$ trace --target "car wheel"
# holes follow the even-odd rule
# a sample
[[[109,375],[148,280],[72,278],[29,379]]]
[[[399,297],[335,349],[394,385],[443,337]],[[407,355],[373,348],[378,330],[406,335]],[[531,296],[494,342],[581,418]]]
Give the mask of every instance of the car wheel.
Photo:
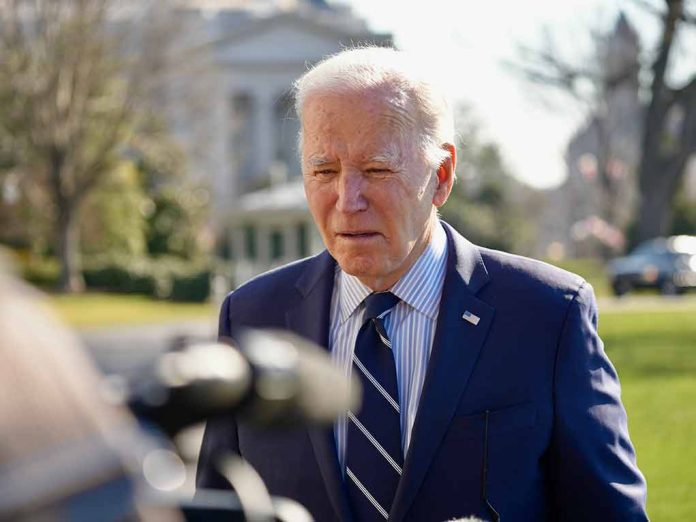
[[[661,295],[672,296],[680,294],[680,289],[676,286],[673,280],[669,279],[665,279],[660,282],[659,288]]]
[[[615,296],[620,297],[628,293],[631,289],[631,284],[624,280],[613,280],[611,286],[613,292]]]

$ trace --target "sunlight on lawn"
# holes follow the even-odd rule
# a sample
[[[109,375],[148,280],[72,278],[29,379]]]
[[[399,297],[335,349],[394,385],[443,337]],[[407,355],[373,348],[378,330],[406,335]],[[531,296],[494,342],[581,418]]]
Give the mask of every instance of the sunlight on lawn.
[[[49,297],[49,302],[63,320],[74,327],[93,327],[126,324],[133,324],[156,323],[183,320],[209,319],[214,320],[217,315],[217,306],[210,303],[176,303],[165,301],[159,301],[143,296],[100,294],[90,294],[79,295],[53,295]]]
[[[637,313],[627,300],[626,306],[600,315],[600,332],[604,340],[606,350],[618,370],[622,385],[622,396],[628,413],[630,434],[637,450],[638,464],[648,480],[648,512],[653,521],[675,521],[689,520],[696,511],[696,451],[694,443],[696,439],[696,315],[690,299],[685,299],[680,310],[677,301],[664,301],[665,306],[648,309],[641,305]]]

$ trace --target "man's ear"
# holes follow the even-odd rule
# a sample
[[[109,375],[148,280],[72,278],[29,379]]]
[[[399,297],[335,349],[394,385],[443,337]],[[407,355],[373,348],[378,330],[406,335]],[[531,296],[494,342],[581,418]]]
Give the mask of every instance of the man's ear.
[[[442,161],[436,172],[437,178],[437,186],[433,198],[433,203],[436,207],[440,207],[445,204],[451,192],[454,181],[456,165],[456,149],[454,145],[449,143],[445,143],[441,147],[449,153],[447,157]]]

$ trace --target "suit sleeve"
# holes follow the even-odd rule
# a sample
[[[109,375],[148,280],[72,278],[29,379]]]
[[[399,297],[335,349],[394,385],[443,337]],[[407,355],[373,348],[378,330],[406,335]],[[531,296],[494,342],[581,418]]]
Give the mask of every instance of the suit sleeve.
[[[556,513],[550,518],[561,520],[598,520],[611,521],[648,520],[645,510],[646,482],[636,464],[635,451],[629,438],[626,413],[620,398],[620,385],[616,371],[604,352],[603,344],[597,333],[597,309],[592,287],[584,282],[570,304],[559,341],[554,380],[554,425],[549,457],[549,462],[553,495],[552,510]]]
[[[236,421],[232,415],[227,415],[209,419],[206,424],[203,440],[198,461],[196,483],[196,488],[219,489],[231,489],[231,485],[217,470],[217,463],[219,459],[230,452],[239,454],[237,427]],[[231,333],[230,310],[230,305],[232,294],[229,294],[225,300],[221,308],[218,333],[218,338],[229,337]]]

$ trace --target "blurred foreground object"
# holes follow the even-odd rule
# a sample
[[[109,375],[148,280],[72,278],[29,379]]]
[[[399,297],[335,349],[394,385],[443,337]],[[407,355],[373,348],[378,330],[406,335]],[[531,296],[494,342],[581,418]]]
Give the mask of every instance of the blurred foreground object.
[[[109,377],[114,397],[122,404],[128,404],[145,425],[152,424],[173,438],[185,428],[203,420],[234,414],[246,419],[260,430],[269,431],[298,424],[331,424],[338,416],[359,403],[359,386],[334,366],[326,353],[306,340],[287,332],[240,329],[233,333],[234,338],[223,339],[226,343],[194,343],[182,338],[172,350],[160,356],[144,369],[130,375]],[[193,500],[178,499],[178,503],[187,520],[234,520],[302,522],[311,521],[312,517],[302,505],[287,498],[271,497],[261,477],[245,460],[231,452],[218,454],[213,465],[217,471],[234,489],[235,494],[199,488]],[[156,504],[158,500],[155,496],[148,504]]]
[[[636,247],[628,256],[612,260],[607,267],[611,286],[615,295],[620,296],[635,288],[658,288],[663,295],[674,295],[696,287],[696,236],[679,235],[666,238],[657,238],[643,243]]]
[[[312,518],[302,506],[288,499],[270,496],[262,481],[250,465],[232,455],[223,457],[218,464],[221,473],[233,484],[237,493],[201,491],[193,501],[183,487],[186,475],[185,464],[166,440],[158,436],[159,430],[143,431],[124,406],[126,393],[118,400],[115,388],[107,386],[74,336],[41,304],[40,294],[11,276],[0,265],[0,426],[3,436],[0,442],[0,520],[58,520],[77,521],[110,520],[233,520],[307,522]],[[262,423],[283,424],[283,416],[332,421],[335,407],[325,405],[330,398],[350,396],[327,392],[327,379],[336,387],[333,372],[322,381],[325,362],[303,352],[310,348],[287,337],[253,332],[244,335],[245,353],[224,344],[197,345],[164,355],[154,367],[159,370],[159,394],[137,396],[166,398],[150,421],[159,421],[161,430],[170,435],[208,414],[236,408]],[[318,402],[304,395],[323,390]],[[153,380],[144,379],[143,384],[152,386]],[[315,388],[315,382],[324,382],[324,387]]]
[[[110,520],[133,514],[133,483],[128,463],[131,459],[124,451],[137,434],[135,421],[124,411],[99,399],[99,375],[76,340],[40,302],[39,294],[9,275],[0,258],[0,431],[0,519]]]
[[[178,350],[165,353],[146,369],[127,378],[125,396],[121,399],[127,402],[138,416],[154,423],[171,437],[185,427],[213,416],[235,413],[262,427],[286,427],[297,423],[331,424],[338,416],[359,404],[360,396],[358,383],[345,377],[339,368],[335,367],[325,352],[308,341],[288,332],[274,331],[244,330],[235,333],[235,339],[226,339],[229,344],[211,343],[190,344]]]

